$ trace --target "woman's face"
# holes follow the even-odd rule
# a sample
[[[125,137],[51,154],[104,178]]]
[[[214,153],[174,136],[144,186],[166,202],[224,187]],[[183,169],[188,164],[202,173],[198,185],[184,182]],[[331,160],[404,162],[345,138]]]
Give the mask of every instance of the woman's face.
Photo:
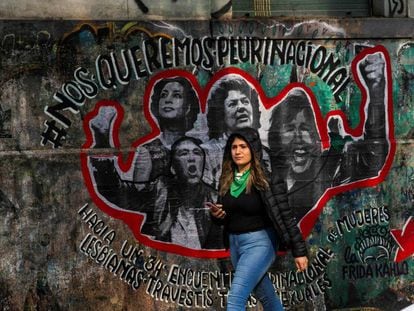
[[[204,154],[200,146],[197,145],[191,141],[182,141],[176,148],[175,156],[174,154],[173,159],[173,166],[176,171],[176,173],[182,182],[189,184],[194,184],[199,183],[202,177],[203,172],[204,160]]]
[[[238,129],[248,127],[252,127],[253,121],[253,108],[249,97],[245,94],[238,90],[230,90],[224,102],[224,122],[228,133],[231,133]]]
[[[281,139],[281,143],[287,154],[290,154],[289,163],[291,168],[294,173],[299,174],[303,173],[308,170],[316,156],[319,155],[320,144],[316,138],[317,132],[312,119],[306,119],[305,116],[304,109],[303,111],[298,112],[294,119],[282,125],[280,133]]]
[[[178,82],[170,82],[165,85],[161,91],[159,103],[159,116],[164,119],[179,119],[185,117],[184,96],[184,87]]]
[[[241,170],[246,169],[251,166],[252,155],[249,147],[247,142],[242,139],[236,137],[231,146],[231,154],[233,162],[237,165],[239,171],[243,171]]]

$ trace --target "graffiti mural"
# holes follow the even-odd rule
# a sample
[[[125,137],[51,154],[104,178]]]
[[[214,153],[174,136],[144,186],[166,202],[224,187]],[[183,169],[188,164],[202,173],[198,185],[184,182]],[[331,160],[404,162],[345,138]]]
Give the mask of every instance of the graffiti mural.
[[[283,181],[287,184],[289,204],[293,209],[298,226],[309,247],[309,268],[303,272],[296,271],[289,252],[280,251],[269,276],[285,307],[290,310],[314,309],[371,308],[378,310],[399,310],[412,304],[413,211],[412,98],[412,41],[386,38],[353,39],[346,25],[312,21],[290,22],[251,21],[217,22],[84,22],[1,23],[0,140],[5,159],[0,166],[2,174],[7,175],[9,162],[19,173],[1,181],[0,190],[6,228],[20,228],[20,215],[35,216],[34,208],[45,208],[42,224],[29,229],[41,236],[39,244],[49,249],[43,261],[26,258],[17,245],[5,262],[24,256],[14,275],[15,280],[36,270],[24,291],[31,293],[20,299],[6,273],[6,263],[0,266],[1,295],[23,307],[43,300],[66,309],[77,308],[82,291],[93,287],[105,297],[118,297],[94,303],[86,296],[86,304],[111,309],[121,306],[133,310],[138,298],[149,311],[170,308],[221,310],[225,308],[228,289],[232,280],[232,268],[223,239],[223,227],[212,220],[205,202],[217,202],[224,147],[228,136],[238,129],[249,127],[258,130],[264,147],[262,163],[273,182]],[[250,296],[248,308],[256,311],[261,308],[256,297]],[[29,191],[27,195],[11,190],[16,184]],[[73,266],[83,276],[79,279],[70,277]],[[67,244],[62,258],[53,255]],[[43,233],[42,226],[57,234]]]
[[[165,241],[173,244],[161,248],[166,250],[177,245],[186,246],[193,249],[220,249],[220,228],[214,228],[203,202],[215,199],[226,137],[233,131],[241,127],[268,128],[264,132],[269,146],[266,159],[275,179],[282,179],[287,181],[289,203],[293,207],[304,236],[308,235],[327,200],[335,194],[348,189],[369,185],[373,186],[384,178],[392,160],[393,148],[392,102],[387,85],[390,81],[389,68],[386,76],[386,51],[380,47],[360,53],[352,66],[356,79],[364,93],[360,107],[360,124],[351,130],[344,115],[337,111],[330,111],[324,120],[313,94],[304,84],[291,83],[274,98],[267,98],[258,82],[246,73],[238,69],[230,67],[217,72],[209,81],[203,91],[199,85],[193,86],[189,81],[196,83],[196,77],[174,70],[163,71],[149,82],[144,99],[145,108],[156,127],[153,140],[132,144],[138,150],[130,157],[135,159],[125,170],[133,172],[131,181],[122,179],[122,171],[116,171],[118,159],[112,157],[106,158],[102,156],[84,158],[84,171],[90,191],[99,198],[98,205],[106,205],[107,210],[115,208],[127,223],[130,214],[126,211],[135,211],[144,218],[137,224],[132,224],[132,229],[139,240],[143,234],[153,241]],[[84,148],[115,147],[121,121],[116,104],[101,102],[97,111],[86,117],[89,140]],[[204,133],[193,129],[197,116],[206,118],[207,128]],[[180,218],[193,218],[194,231],[187,231],[189,224],[180,223]],[[260,124],[260,113],[268,120],[269,124]],[[192,129],[195,136],[209,138],[203,142],[200,138],[191,139]],[[337,146],[332,146],[331,137],[335,138]],[[208,112],[200,114],[200,105]],[[193,209],[191,215],[183,215]],[[182,142],[188,132],[188,137]]]

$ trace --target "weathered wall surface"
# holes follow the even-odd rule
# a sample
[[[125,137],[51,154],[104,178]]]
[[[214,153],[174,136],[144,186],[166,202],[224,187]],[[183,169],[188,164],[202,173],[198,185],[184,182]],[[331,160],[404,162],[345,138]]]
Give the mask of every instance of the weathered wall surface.
[[[121,20],[151,18],[164,18],[171,16],[178,18],[209,18],[211,6],[209,1],[198,1],[195,3],[191,1],[178,1],[172,6],[171,0],[151,1],[137,1],[133,0],[111,1],[89,1],[77,0],[63,1],[55,0],[47,2],[18,0],[19,1],[3,1],[0,4],[0,17],[4,19],[57,19],[55,18],[81,20],[98,19]]]
[[[197,309],[222,310],[231,278],[231,265],[218,237],[206,233],[220,233],[220,228],[212,228],[201,203],[216,198],[217,167],[212,167],[220,158],[223,137],[227,134],[226,112],[214,91],[222,81],[241,80],[250,88],[249,106],[232,120],[258,128],[266,148],[267,162],[274,175],[290,181],[289,197],[309,246],[311,267],[304,273],[296,273],[291,254],[281,254],[271,272],[272,280],[285,305],[292,310],[328,310],[369,307],[373,310],[399,310],[412,304],[413,298],[413,176],[414,164],[413,143],[413,22],[405,19],[390,20],[387,28],[382,27],[383,19],[310,21],[286,20],[208,22],[147,22],[1,21],[0,26],[0,214],[0,304],[3,310],[192,310]],[[288,111],[300,101],[305,107],[304,124],[290,136],[288,128],[299,115]],[[301,167],[306,174],[278,175],[276,152],[288,153],[284,159],[292,172]],[[153,97],[168,98],[172,82],[178,89],[174,108],[165,108],[166,101]],[[196,138],[172,147],[171,143],[184,134]],[[260,310],[253,297],[249,303],[252,310]],[[302,140],[294,143],[278,135]],[[178,231],[179,222],[188,224]]]

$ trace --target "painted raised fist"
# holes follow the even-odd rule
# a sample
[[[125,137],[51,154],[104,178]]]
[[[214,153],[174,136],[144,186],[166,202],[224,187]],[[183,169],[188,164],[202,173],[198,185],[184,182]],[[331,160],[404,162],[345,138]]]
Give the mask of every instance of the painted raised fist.
[[[111,133],[111,128],[115,119],[117,112],[115,108],[111,106],[103,106],[100,107],[97,115],[92,119],[90,121],[89,125],[91,129],[94,143],[93,142],[92,147],[97,148],[107,148],[114,147],[114,145]]]

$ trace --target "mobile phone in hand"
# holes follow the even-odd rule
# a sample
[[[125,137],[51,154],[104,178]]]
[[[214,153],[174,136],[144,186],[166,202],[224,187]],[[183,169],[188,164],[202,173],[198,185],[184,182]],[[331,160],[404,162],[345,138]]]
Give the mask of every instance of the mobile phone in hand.
[[[206,202],[205,205],[208,208],[213,212],[216,212],[223,209],[223,205],[221,204],[216,204],[212,202]]]

